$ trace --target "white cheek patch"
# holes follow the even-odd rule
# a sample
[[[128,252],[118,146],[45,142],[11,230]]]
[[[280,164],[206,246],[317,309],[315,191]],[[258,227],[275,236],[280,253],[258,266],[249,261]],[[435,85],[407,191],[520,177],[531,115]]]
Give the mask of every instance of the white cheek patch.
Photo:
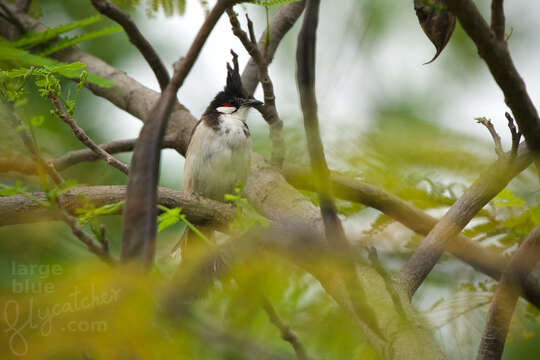
[[[224,107],[218,107],[216,110],[221,113],[224,114],[230,114],[236,111],[236,107],[231,107],[233,106],[228,107],[222,106]]]

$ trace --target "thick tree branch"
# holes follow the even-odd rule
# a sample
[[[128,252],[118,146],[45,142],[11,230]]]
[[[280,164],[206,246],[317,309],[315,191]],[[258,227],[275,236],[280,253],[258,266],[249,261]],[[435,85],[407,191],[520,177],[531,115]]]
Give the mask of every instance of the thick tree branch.
[[[488,315],[488,319],[486,327],[483,334],[477,357],[478,360],[497,360],[502,358],[505,342],[513,312],[518,299],[523,289],[522,285],[525,281],[537,262],[540,260],[540,225],[531,232],[513,256],[503,273]]]
[[[57,96],[52,93],[49,93],[49,98],[54,106],[57,114],[61,120],[65,122],[71,129],[76,138],[78,139],[86,146],[97,155],[106,161],[108,164],[126,174],[129,172],[128,166],[115,158],[106,151],[98,146],[94,141],[90,139],[83,129],[78,126],[74,118],[68,115]]]
[[[175,66],[175,70],[172,78],[168,85],[150,111],[149,117],[141,131],[134,150],[131,164],[125,208],[123,215],[122,256],[123,260],[136,260],[150,266],[154,258],[157,214],[156,203],[162,142],[173,105],[176,101],[176,93],[183,83],[196,60],[206,40],[226,8],[233,5],[236,0],[219,0],[205,20],[187,53]]]
[[[503,0],[492,0],[491,7],[491,28],[494,33],[498,41],[504,41],[505,31],[505,18],[503,4]]]
[[[274,90],[272,81],[268,73],[268,65],[259,49],[254,35],[253,24],[247,15],[246,15],[250,37],[243,31],[235,13],[233,9],[229,8],[227,12],[234,34],[242,43],[244,47],[256,63],[264,94],[264,105],[259,106],[258,109],[261,113],[268,124],[270,128],[270,138],[272,142],[272,153],[270,163],[276,167],[281,168],[283,164],[285,153],[285,145],[282,134],[283,123],[278,114],[276,107]]]
[[[444,251],[445,244],[452,241],[457,236],[473,217],[515,177],[529,165],[529,156],[523,156],[526,152],[522,149],[514,160],[506,156],[500,159],[487,169],[464,193],[452,206],[417,248],[402,270],[402,278],[408,294],[412,296],[431,271]]]
[[[129,15],[125,13],[108,0],[91,0],[92,4],[99,12],[113,20],[122,26],[130,41],[139,51],[153,71],[159,83],[161,90],[164,91],[170,80],[170,78],[167,69],[158,55],[152,46],[140,31]]]
[[[536,109],[528,93],[524,82],[514,65],[505,41],[499,38],[501,31],[501,18],[499,10],[495,11],[498,36],[494,34],[474,4],[471,0],[446,0],[447,6],[458,18],[462,26],[468,35],[474,42],[478,50],[479,55],[484,59],[492,75],[504,94],[506,103],[511,110],[519,126],[520,131],[524,136],[529,147],[537,159],[540,154],[540,120]],[[494,0],[500,2],[496,7],[498,9],[502,8],[502,1]]]
[[[235,217],[234,208],[230,205],[177,191],[160,187],[158,193],[158,204],[171,208],[182,207],[182,213],[186,214],[189,221],[197,225],[206,225],[211,224],[221,229]],[[60,213],[43,207],[22,195],[14,195],[6,197],[0,197],[0,226],[21,224],[57,220],[61,220]],[[76,187],[71,189],[62,196],[59,201],[62,208],[72,215],[76,215],[76,210],[83,207],[87,200],[96,207],[112,204],[125,200],[126,186],[109,186]],[[45,193],[34,193],[33,195],[40,199],[45,200]]]

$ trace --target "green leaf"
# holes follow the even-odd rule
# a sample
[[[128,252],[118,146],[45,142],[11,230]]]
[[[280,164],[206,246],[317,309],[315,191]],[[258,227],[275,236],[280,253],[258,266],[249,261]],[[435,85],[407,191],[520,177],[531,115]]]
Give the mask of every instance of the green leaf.
[[[169,227],[176,224],[181,221],[181,215],[180,217],[181,208],[177,207],[177,208],[170,209],[160,206],[159,205],[159,209],[165,211],[160,215],[158,217],[158,233]]]
[[[79,28],[91,25],[101,20],[101,16],[97,15],[68,24],[48,29],[38,34],[32,34],[26,35],[17,41],[11,43],[11,46],[22,49],[26,49],[31,48],[37,45],[42,44],[55,38],[62,34],[73,30]]]
[[[14,64],[28,66],[35,66],[48,67],[53,69],[56,68],[59,74],[68,78],[79,78],[82,74],[82,67],[77,63],[71,67],[64,68],[58,66],[63,65],[73,65],[59,62],[55,60],[30,53],[24,50],[4,46],[0,45],[0,66],[11,67],[5,64]],[[88,81],[101,87],[108,88],[116,85],[111,81],[90,73],[88,76]],[[22,70],[20,69],[13,74],[21,77]]]
[[[83,198],[84,206],[75,210],[75,212],[78,216],[78,222],[82,225],[91,224],[98,216],[103,215],[116,214],[120,212],[124,205],[124,201],[120,201],[112,204],[107,204],[97,208],[92,204],[90,200]]]
[[[82,42],[103,37],[123,30],[121,26],[116,26],[114,27],[106,28],[94,32],[86,33],[82,35],[72,38],[66,38],[61,40],[57,43],[45,50],[40,53],[41,56],[47,56],[71,46],[75,45]]]

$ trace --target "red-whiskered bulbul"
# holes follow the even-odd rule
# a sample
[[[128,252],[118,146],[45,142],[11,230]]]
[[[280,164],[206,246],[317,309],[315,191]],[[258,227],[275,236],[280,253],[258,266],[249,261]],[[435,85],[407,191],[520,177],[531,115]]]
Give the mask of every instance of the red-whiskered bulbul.
[[[264,104],[260,101],[249,98],[242,85],[236,60],[233,68],[227,63],[227,79],[225,88],[216,95],[193,130],[186,154],[184,169],[183,186],[183,191],[223,202],[226,194],[233,194],[235,187],[238,182],[245,184],[247,180],[250,168],[251,152],[251,143],[250,132],[246,122],[247,113],[251,107]],[[173,248],[173,253],[181,244],[182,252],[195,235],[186,230],[179,244]]]

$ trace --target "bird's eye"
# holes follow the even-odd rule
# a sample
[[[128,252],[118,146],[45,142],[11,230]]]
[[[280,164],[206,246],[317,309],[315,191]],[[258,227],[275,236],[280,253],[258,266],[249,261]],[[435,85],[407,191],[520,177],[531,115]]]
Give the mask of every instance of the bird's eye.
[[[233,106],[229,103],[227,102],[222,105],[225,107],[229,107]]]

